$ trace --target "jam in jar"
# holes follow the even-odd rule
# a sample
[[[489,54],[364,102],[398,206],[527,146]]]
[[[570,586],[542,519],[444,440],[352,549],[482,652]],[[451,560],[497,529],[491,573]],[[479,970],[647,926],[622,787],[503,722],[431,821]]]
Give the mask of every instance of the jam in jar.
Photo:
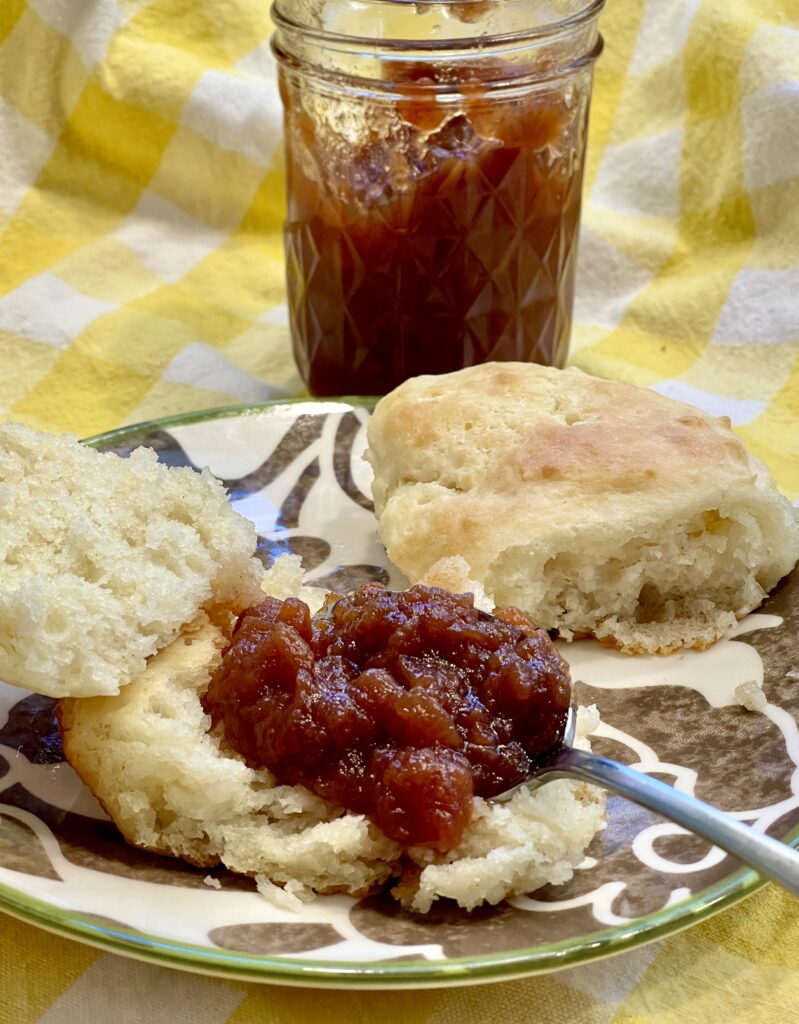
[[[289,14],[287,0],[277,0],[275,42],[285,114],[288,210],[285,232],[289,310],[295,357],[306,384],[314,394],[384,394],[411,375],[447,372],[488,360],[529,360],[562,367],[568,351],[592,61],[602,45],[595,26],[599,3],[553,2],[549,21],[535,0],[470,0],[458,3],[408,3],[403,0],[319,0],[306,4],[305,15]]]
[[[240,616],[231,641],[202,701],[214,727],[221,725],[227,742],[253,767],[270,769],[280,783],[303,785],[336,804],[367,816],[390,838],[406,846],[425,846],[441,851],[456,847],[471,819],[474,796],[494,797],[522,781],[533,763],[562,740],[572,693],[568,669],[545,632],[535,629],[519,610],[508,608],[489,616],[476,610],[471,597],[416,585],[402,594],[387,591],[379,584],[365,584],[349,597],[337,599],[325,616],[313,618],[303,601],[268,599]]]

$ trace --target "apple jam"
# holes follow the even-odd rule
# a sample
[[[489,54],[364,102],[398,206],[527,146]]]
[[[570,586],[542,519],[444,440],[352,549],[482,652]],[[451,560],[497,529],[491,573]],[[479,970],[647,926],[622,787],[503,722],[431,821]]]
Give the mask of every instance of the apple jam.
[[[410,376],[445,372],[488,360],[521,360],[563,366],[567,355],[572,313],[577,234],[580,213],[585,110],[573,110],[574,100],[557,90],[501,100],[491,95],[474,66],[456,81],[433,65],[417,64],[404,68],[393,103],[383,102],[355,145],[342,146],[335,134],[303,110],[300,95],[284,80],[287,133],[288,218],[286,224],[287,285],[295,357],[306,384],[315,395],[384,394]],[[459,101],[453,108],[438,101],[441,86],[458,89]]]
[[[388,837],[406,846],[427,846],[443,852],[456,846],[471,818],[473,796],[492,797],[520,783],[533,763],[562,739],[572,692],[568,669],[545,632],[535,629],[520,611],[508,607],[491,616],[475,610],[472,597],[418,585],[403,593],[390,592],[379,584],[365,584],[350,596],[337,599],[324,615],[313,617],[303,601],[269,599],[240,615],[232,639],[202,701],[214,727],[222,726],[226,740],[254,768],[268,768],[280,783],[304,785],[322,797],[372,820]]]

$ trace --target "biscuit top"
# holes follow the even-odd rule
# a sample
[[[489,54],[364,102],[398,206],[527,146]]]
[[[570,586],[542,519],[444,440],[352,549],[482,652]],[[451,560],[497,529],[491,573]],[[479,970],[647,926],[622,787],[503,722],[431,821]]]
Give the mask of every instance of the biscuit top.
[[[445,485],[464,490],[489,485],[492,490],[514,489],[534,482],[559,491],[575,487],[583,493],[649,491],[665,486],[682,486],[703,478],[709,467],[752,477],[749,457],[741,441],[731,432],[729,420],[713,418],[694,408],[633,385],[599,379],[572,368],[561,370],[525,363],[489,363],[441,376],[423,376],[407,381],[378,404],[369,430],[373,466],[380,455],[378,492],[401,481],[430,481],[433,466],[451,481]]]
[[[373,493],[382,533],[391,533],[391,556],[405,570],[421,576],[437,559],[463,553],[476,571],[520,536],[534,539],[544,525],[571,535],[583,528],[604,532],[633,522],[642,530],[685,500],[690,505],[700,493],[754,485],[759,470],[728,423],[646,389],[592,377],[575,368],[560,370],[527,363],[487,363],[442,376],[424,376],[407,381],[377,404],[369,429],[369,459],[375,471]],[[708,493],[704,507],[713,508],[720,502]]]
[[[253,557],[256,541],[255,527],[232,509],[222,486],[209,473],[161,465],[152,451],[139,448],[126,459],[79,444],[74,438],[38,432],[18,424],[0,424],[0,680],[56,697],[112,694],[144,670],[146,659],[174,639],[183,624],[190,622],[204,606],[237,609],[258,598],[261,566]]]

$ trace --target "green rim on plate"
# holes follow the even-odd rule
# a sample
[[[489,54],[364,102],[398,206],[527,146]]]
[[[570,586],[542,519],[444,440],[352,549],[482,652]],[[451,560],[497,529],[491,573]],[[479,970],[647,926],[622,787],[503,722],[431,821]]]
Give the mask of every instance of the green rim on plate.
[[[545,973],[610,956],[659,939],[692,926],[724,910],[756,892],[766,883],[753,871],[744,869],[688,900],[616,928],[605,929],[573,940],[533,947],[504,954],[448,959],[444,961],[414,960],[364,963],[340,961],[329,963],[298,958],[259,956],[176,942],[97,923],[34,898],[19,894],[0,882],[0,909],[41,928],[103,949],[170,967],[244,980],[257,980],[335,988],[431,987],[506,980],[534,973]],[[789,838],[792,845],[799,845],[799,828]]]
[[[176,426],[188,425],[209,420],[232,418],[254,414],[277,408],[305,405],[318,407],[320,411],[327,405],[334,407],[350,406],[370,409],[379,401],[379,397],[355,396],[342,396],[316,399],[305,397],[267,399],[262,403],[231,405],[184,413],[121,427],[82,439],[82,443],[94,447],[109,446],[118,441],[123,441],[137,435]]]

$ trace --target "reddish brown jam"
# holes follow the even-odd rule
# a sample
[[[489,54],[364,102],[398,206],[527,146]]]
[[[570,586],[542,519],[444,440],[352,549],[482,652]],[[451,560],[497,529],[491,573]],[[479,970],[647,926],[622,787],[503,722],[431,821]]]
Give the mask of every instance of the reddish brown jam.
[[[368,584],[333,605],[326,618],[313,618],[303,601],[269,599],[240,615],[231,643],[203,701],[215,727],[221,723],[228,743],[254,767],[268,767],[280,783],[304,785],[324,798],[370,818],[387,836],[405,845],[427,846],[443,851],[456,846],[470,820],[473,795],[493,797],[521,781],[533,763],[562,739],[570,698],[569,670],[544,631],[534,629],[519,610],[505,609],[490,617],[475,610],[471,595],[455,596],[441,590],[417,586],[404,593],[391,593],[378,584]]]
[[[416,63],[394,85],[399,98],[376,103],[358,142],[347,146],[303,110],[303,91],[284,80],[287,134],[288,218],[286,228],[287,277],[295,356],[306,383],[314,394],[385,394],[408,377],[424,373],[444,373],[488,360],[521,360],[563,366],[570,333],[582,172],[584,110],[559,89],[508,97],[494,95],[475,67],[453,82],[454,71]],[[435,91],[445,83],[461,95],[455,107],[439,103]],[[498,70],[489,66],[482,73],[496,76]]]

